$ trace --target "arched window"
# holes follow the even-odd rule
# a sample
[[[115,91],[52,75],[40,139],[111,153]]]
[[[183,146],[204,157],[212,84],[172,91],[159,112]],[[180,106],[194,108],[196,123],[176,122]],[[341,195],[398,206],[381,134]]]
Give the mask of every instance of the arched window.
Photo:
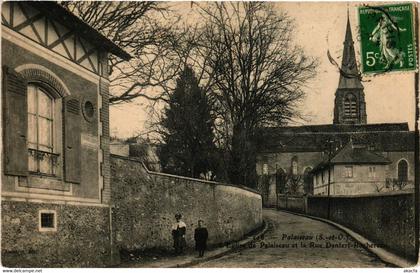
[[[401,181],[408,181],[408,164],[406,160],[403,159],[399,161],[398,166],[398,180]]]
[[[29,160],[29,171],[35,173],[54,175],[56,174],[55,167],[57,163],[58,154],[55,153],[55,134],[56,110],[55,111],[54,99],[45,89],[40,86],[33,84],[28,84],[28,138]]]
[[[264,163],[262,169],[262,174],[264,175],[268,175],[269,174],[269,170],[268,165],[267,163]]]
[[[298,159],[295,155],[292,159],[291,166],[292,173],[293,175],[297,175],[298,173]]]
[[[276,192],[279,193],[284,193],[285,189],[286,179],[286,175],[285,171],[281,168],[278,168],[276,172]]]
[[[304,171],[304,189],[305,193],[313,193],[313,177],[310,173],[310,171],[313,169],[310,167],[306,167]]]
[[[304,175],[308,175],[309,173],[312,169],[311,167],[306,167],[304,171]]]
[[[352,93],[346,95],[344,102],[344,115],[346,120],[357,120],[358,113],[357,104],[357,99]]]

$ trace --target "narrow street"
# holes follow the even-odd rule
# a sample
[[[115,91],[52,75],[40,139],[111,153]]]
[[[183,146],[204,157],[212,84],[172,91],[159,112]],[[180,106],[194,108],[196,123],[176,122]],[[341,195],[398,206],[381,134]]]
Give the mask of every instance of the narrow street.
[[[284,212],[267,209],[264,212],[264,219],[269,224],[269,228],[263,239],[259,240],[254,244],[217,259],[202,263],[195,267],[331,267],[386,267],[386,265],[374,256],[359,246],[355,241],[339,230],[325,223]]]

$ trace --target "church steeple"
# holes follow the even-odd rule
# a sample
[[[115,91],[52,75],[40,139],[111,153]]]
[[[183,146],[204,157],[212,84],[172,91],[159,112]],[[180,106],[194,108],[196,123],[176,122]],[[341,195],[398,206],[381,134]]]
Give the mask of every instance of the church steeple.
[[[366,124],[367,120],[366,111],[366,107],[364,95],[363,86],[361,82],[357,65],[355,52],[348,11],[347,14],[347,21],[345,37],[343,49],[342,60],[339,82],[336,94],[334,112],[334,124]]]
[[[360,81],[358,68],[357,67],[354,45],[349,18],[347,15],[347,22],[345,38],[343,45],[344,45],[343,49],[341,70],[339,84],[339,88],[363,88],[363,87]]]

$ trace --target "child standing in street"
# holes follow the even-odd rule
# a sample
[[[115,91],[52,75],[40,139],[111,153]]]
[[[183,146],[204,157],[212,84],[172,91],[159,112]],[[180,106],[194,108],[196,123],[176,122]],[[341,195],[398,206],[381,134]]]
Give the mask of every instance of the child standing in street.
[[[199,253],[199,256],[197,257],[202,257],[204,256],[204,252],[206,249],[208,236],[208,232],[206,228],[203,226],[203,222],[202,220],[198,220],[198,226],[195,230],[194,234],[194,238],[196,243],[196,249]]]

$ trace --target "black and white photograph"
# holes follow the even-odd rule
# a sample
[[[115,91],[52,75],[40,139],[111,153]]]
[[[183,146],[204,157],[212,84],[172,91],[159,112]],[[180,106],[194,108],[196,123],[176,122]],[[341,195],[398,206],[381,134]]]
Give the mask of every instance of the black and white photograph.
[[[418,2],[390,2],[176,1],[2,1],[1,6],[1,106],[1,272],[75,272],[83,268],[98,272],[177,268],[196,268],[200,271],[216,268],[270,268],[280,272],[292,268],[320,272],[328,268],[347,269],[356,272],[362,268],[387,269],[398,272],[416,272],[419,259],[419,139]]]

